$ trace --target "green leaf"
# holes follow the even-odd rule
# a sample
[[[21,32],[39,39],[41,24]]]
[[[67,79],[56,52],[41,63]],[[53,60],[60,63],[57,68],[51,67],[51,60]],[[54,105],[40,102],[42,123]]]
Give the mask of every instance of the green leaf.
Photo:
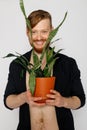
[[[25,10],[24,4],[23,0],[20,0],[20,7],[25,18],[26,23],[29,28],[31,36],[32,38],[32,31],[29,19],[27,17]]]
[[[49,35],[43,50],[42,54],[40,58],[40,60],[41,62],[44,56],[45,52],[45,51],[48,45],[57,33],[61,25],[62,25],[66,18],[67,14],[67,12],[66,12],[64,17],[62,21],[55,29],[51,31]]]
[[[26,23],[30,31],[31,37],[32,39],[32,30],[30,22],[28,18],[24,19],[26,20]]]
[[[57,58],[56,58],[52,60],[48,66],[48,71],[47,75],[51,76],[51,75],[53,68],[54,65]]]
[[[54,44],[53,43],[60,40],[62,38],[59,38],[55,40],[50,43],[50,44]]]
[[[44,76],[46,77],[50,77],[51,75],[51,73],[49,71],[49,66],[46,66],[43,71]]]
[[[8,54],[2,58],[14,57],[18,57],[17,56],[11,53]]]
[[[37,68],[35,71],[34,69],[36,76],[37,77],[44,77],[43,73],[43,69],[42,71],[41,67]]]
[[[38,57],[34,52],[33,50],[33,52],[33,59],[34,65],[37,65],[38,64],[39,66],[40,62]]]
[[[20,0],[20,7],[25,17],[26,19],[27,17],[25,11],[24,4],[23,0]]]
[[[35,87],[35,78],[36,80],[35,76],[36,77],[34,72],[33,70],[30,74],[29,79],[29,87],[31,88],[29,88],[33,96],[34,93]]]
[[[47,64],[51,58],[52,59],[55,47],[54,47],[50,49],[47,49],[46,54],[46,58]]]
[[[53,58],[57,56],[63,49],[59,49],[53,56]]]
[[[29,62],[26,57],[17,52],[16,52],[21,58],[22,59],[25,61],[28,66]]]
[[[47,44],[46,47],[48,44],[54,37],[57,33],[59,29],[64,22],[66,18],[67,14],[67,12],[66,12],[64,17],[62,21],[55,29],[51,31],[48,38],[46,44]]]

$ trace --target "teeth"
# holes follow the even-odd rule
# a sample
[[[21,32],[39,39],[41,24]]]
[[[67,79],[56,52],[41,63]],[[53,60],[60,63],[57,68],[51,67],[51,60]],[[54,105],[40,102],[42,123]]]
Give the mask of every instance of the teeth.
[[[36,44],[41,45],[44,43],[42,42],[36,42]]]

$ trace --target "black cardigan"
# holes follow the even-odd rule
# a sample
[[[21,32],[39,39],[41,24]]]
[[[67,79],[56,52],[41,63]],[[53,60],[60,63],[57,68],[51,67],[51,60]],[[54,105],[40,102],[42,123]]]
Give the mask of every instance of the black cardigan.
[[[82,84],[80,78],[80,72],[77,65],[75,60],[74,59],[69,57],[62,54],[59,54],[59,57],[56,62],[54,66],[53,73],[54,76],[56,76],[55,90],[56,90],[61,93],[62,96],[67,97],[74,96],[78,96],[81,101],[81,108],[85,103],[85,96]],[[13,61],[12,61],[11,65],[10,63],[9,72],[8,81],[5,92],[4,97],[4,103],[7,108],[9,107],[6,104],[6,98],[11,94],[20,94],[22,92],[26,91],[26,75],[25,77],[26,71],[24,71],[24,73],[23,78],[20,78],[20,74],[23,68],[22,67],[22,66]],[[60,130],[74,130],[74,124],[72,114],[70,110],[71,109],[63,108],[63,107],[61,108],[55,107],[56,113],[57,118],[59,127]],[[17,130],[31,130],[30,122],[30,118],[29,105],[27,104],[22,104],[24,105],[20,106],[19,113],[19,122]],[[28,59],[29,60],[31,55],[31,51],[23,55]]]

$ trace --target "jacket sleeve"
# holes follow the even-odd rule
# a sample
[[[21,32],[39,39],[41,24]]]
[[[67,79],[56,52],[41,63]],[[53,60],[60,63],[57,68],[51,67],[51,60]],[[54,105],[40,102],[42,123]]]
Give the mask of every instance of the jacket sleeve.
[[[16,81],[15,76],[17,75],[15,75],[17,70],[16,70],[14,62],[13,61],[10,65],[9,70],[8,79],[6,87],[4,94],[4,104],[8,109],[12,109],[8,107],[6,103],[6,99],[9,95],[14,94],[16,94],[17,93],[15,87]]]
[[[80,97],[79,98],[81,102],[81,106],[79,107],[82,107],[85,103],[85,99],[86,99],[83,87],[80,76],[82,76],[80,74],[80,70],[78,68],[76,61],[73,59],[72,58],[71,65],[71,74],[70,79],[71,77],[71,85],[70,83],[71,87],[71,95],[74,96]]]
[[[15,63],[15,58],[10,64],[9,68],[8,79],[6,87],[4,94],[4,104],[8,109],[8,106],[6,104],[6,100],[9,95],[14,94],[19,94],[25,91],[26,91],[26,80],[25,82],[26,70],[22,67],[24,66],[22,66],[16,62]],[[25,53],[23,56],[27,58],[29,61],[31,54],[32,51],[28,51],[30,52]],[[22,73],[22,77],[21,75]]]

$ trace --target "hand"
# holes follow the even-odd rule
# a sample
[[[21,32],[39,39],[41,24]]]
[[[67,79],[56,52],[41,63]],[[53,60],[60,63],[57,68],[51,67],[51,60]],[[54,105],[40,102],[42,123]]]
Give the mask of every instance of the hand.
[[[64,105],[64,99],[63,95],[62,97],[60,93],[55,90],[50,90],[50,94],[47,95],[48,99],[46,100],[46,104],[49,105],[60,107],[63,107]]]
[[[27,98],[26,102],[31,106],[38,106],[39,107],[47,105],[45,104],[47,103],[39,103],[35,102],[38,101],[42,100],[42,97],[33,97],[30,91],[28,90],[27,89],[26,96],[27,97],[26,100]]]

